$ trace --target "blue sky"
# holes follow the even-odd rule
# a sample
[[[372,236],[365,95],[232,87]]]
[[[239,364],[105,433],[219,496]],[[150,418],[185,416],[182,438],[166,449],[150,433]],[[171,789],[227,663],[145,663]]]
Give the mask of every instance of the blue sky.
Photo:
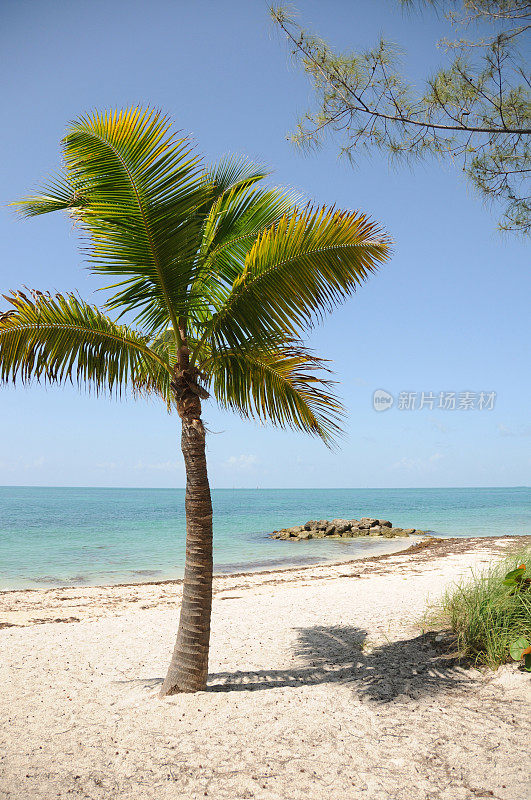
[[[339,450],[332,453],[316,440],[238,420],[208,404],[204,414],[209,428],[208,457],[213,487],[363,487],[524,485],[530,482],[529,260],[526,243],[496,233],[496,209],[485,208],[455,167],[433,163],[391,170],[382,156],[361,160],[356,171],[340,160],[332,144],[313,156],[302,155],[285,140],[298,115],[311,103],[311,90],[270,23],[263,0],[111,0],[39,0],[3,0],[1,34],[4,121],[0,220],[1,290],[25,286],[60,291],[75,289],[94,302],[99,281],[86,271],[70,221],[58,216],[20,222],[6,205],[35,187],[59,162],[59,142],[67,122],[86,110],[142,103],[162,107],[212,161],[229,152],[247,154],[272,168],[274,183],[294,187],[316,202],[361,209],[385,225],[397,244],[393,259],[310,337],[312,345],[332,362],[348,412],[347,435]],[[0,395],[0,485],[184,486],[178,421],[155,402],[118,402],[79,394],[74,388],[2,388]],[[340,48],[369,46],[381,33],[406,48],[405,67],[414,80],[436,67],[442,56],[433,43],[446,32],[444,24],[427,12],[422,17],[403,16],[394,0],[297,0],[302,19]],[[391,409],[379,414],[372,409],[372,393],[375,389],[403,392],[431,392],[496,391],[495,410]]]

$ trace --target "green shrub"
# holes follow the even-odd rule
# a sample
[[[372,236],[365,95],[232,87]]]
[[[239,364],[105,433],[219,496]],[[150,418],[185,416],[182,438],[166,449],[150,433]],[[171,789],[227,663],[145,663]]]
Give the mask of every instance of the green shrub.
[[[511,644],[514,658],[517,649],[514,645],[518,640],[531,641],[531,589],[525,580],[511,578],[507,573],[531,576],[531,548],[527,548],[499,562],[494,563],[481,573],[455,585],[442,597],[441,606],[443,620],[456,633],[458,650],[461,656],[471,658],[479,665],[486,665],[494,669],[511,659]],[[525,564],[525,570],[517,568]]]

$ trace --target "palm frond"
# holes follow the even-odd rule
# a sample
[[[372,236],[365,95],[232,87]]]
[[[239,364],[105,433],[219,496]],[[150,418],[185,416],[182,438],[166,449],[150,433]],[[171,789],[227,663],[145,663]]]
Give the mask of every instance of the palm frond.
[[[261,165],[257,164],[247,157],[228,154],[207,169],[206,174],[206,180],[211,187],[213,199],[217,199],[224,193],[237,187],[248,187],[255,183],[264,179],[268,174],[268,170]]]
[[[64,171],[59,173],[48,181],[43,187],[40,194],[30,196],[22,200],[11,203],[23,217],[32,217],[56,211],[67,211],[75,216],[79,216],[82,209],[86,202],[83,193],[83,187],[79,185],[75,186]]]
[[[83,207],[79,216],[82,229],[88,234],[87,256],[94,272],[121,277],[121,281],[109,288],[120,287],[107,306],[134,309],[145,327],[155,331],[187,312],[188,287],[194,277],[195,254],[201,227],[201,215],[195,212],[212,192],[205,182],[203,165],[188,139],[172,133],[169,119],[156,112],[135,107],[125,110],[93,114],[81,117],[70,125],[63,141],[66,183],[58,193],[45,192],[42,198],[29,198],[18,205],[23,213],[32,214],[55,209],[54,201],[67,203],[67,187],[83,195]]]
[[[344,415],[342,405],[330,390],[332,382],[321,373],[330,373],[323,361],[312,354],[298,342],[277,337],[275,343],[266,348],[258,346],[235,350],[227,349],[213,350],[201,366],[201,370],[221,406],[239,413],[242,417],[257,419],[278,426],[301,430],[320,437],[330,447],[341,434],[341,421]]]
[[[302,213],[285,215],[257,238],[246,257],[245,268],[235,281],[231,292],[213,317],[210,330],[214,342],[219,346],[238,347],[248,339],[259,341],[269,331],[282,331],[295,335],[309,327],[353,293],[390,255],[390,241],[380,228],[364,216],[355,212],[344,212],[323,209],[315,211],[309,209]]]
[[[157,347],[145,337],[123,325],[118,325],[93,306],[83,302],[72,294],[51,296],[34,291],[31,298],[21,292],[4,297],[11,307],[0,315],[0,382],[26,383],[33,380],[59,384],[67,382],[86,384],[98,393],[119,394],[128,387],[134,394],[146,395],[157,394],[170,406],[171,402],[170,382],[172,373],[166,346],[161,342]]]
[[[212,314],[227,298],[235,281],[243,271],[246,257],[259,235],[288,212],[294,212],[301,197],[296,193],[285,189],[269,188],[253,185],[265,175],[262,170],[246,160],[235,159],[211,168],[207,180],[212,181],[213,197],[206,212],[198,254],[198,275],[190,291],[190,306],[197,319],[208,320]],[[236,180],[229,186],[228,177],[235,174]],[[223,191],[214,190],[221,186]],[[218,178],[220,170],[223,179]]]
[[[205,221],[201,251],[202,262],[201,273],[210,272],[216,275],[230,289],[245,267],[245,260],[256,240],[264,231],[288,213],[294,212],[300,198],[297,193],[286,190],[236,186],[222,195],[211,207]]]

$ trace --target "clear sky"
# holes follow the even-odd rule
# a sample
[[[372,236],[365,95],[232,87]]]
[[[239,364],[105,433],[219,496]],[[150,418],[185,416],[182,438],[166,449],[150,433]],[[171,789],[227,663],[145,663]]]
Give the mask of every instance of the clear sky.
[[[525,485],[530,483],[529,255],[526,243],[496,233],[496,209],[486,209],[454,167],[434,164],[389,170],[383,156],[361,161],[356,171],[340,160],[332,144],[313,156],[303,156],[285,140],[298,115],[312,101],[308,82],[289,58],[286,44],[271,26],[264,0],[3,0],[1,7],[2,110],[1,251],[0,288],[77,289],[84,298],[96,302],[98,281],[85,268],[70,221],[57,215],[21,222],[5,204],[27,193],[59,164],[59,142],[67,122],[87,110],[143,103],[163,108],[211,160],[229,152],[249,155],[272,168],[274,183],[294,187],[316,202],[363,210],[382,223],[396,241],[395,257],[348,302],[315,331],[310,340],[320,355],[331,359],[348,412],[347,437],[335,453],[303,435],[264,428],[206,406],[204,415],[209,428],[208,455],[213,487],[361,487]],[[184,476],[179,443],[179,421],[155,402],[113,401],[80,394],[73,388],[43,388],[0,389],[0,484],[124,486],[184,486]],[[434,42],[447,32],[442,22],[426,12],[421,18],[403,15],[392,0],[296,0],[303,20],[340,48],[370,46],[381,33],[404,46],[408,73],[417,80],[443,58]],[[437,410],[440,392],[497,392],[494,410]],[[417,407],[423,390],[438,396],[433,408],[398,409],[398,393],[415,392]],[[395,396],[395,406],[380,414],[373,410],[372,395],[379,388]]]

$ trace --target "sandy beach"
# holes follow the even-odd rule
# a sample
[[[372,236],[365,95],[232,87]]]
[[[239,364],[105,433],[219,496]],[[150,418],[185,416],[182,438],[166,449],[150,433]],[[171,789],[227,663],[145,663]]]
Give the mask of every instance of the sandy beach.
[[[475,798],[528,798],[528,714],[531,697],[529,676],[509,664],[493,674],[457,664],[440,633],[427,629],[423,617],[427,605],[458,577],[469,574],[516,544],[529,544],[531,536],[490,539],[446,539],[393,555],[272,572],[220,576],[215,579],[209,691],[159,700],[158,691],[173,647],[181,587],[179,581],[125,586],[15,591],[0,593],[0,615],[2,648],[0,798],[182,799],[281,800],[288,798],[351,800],[471,800]]]

